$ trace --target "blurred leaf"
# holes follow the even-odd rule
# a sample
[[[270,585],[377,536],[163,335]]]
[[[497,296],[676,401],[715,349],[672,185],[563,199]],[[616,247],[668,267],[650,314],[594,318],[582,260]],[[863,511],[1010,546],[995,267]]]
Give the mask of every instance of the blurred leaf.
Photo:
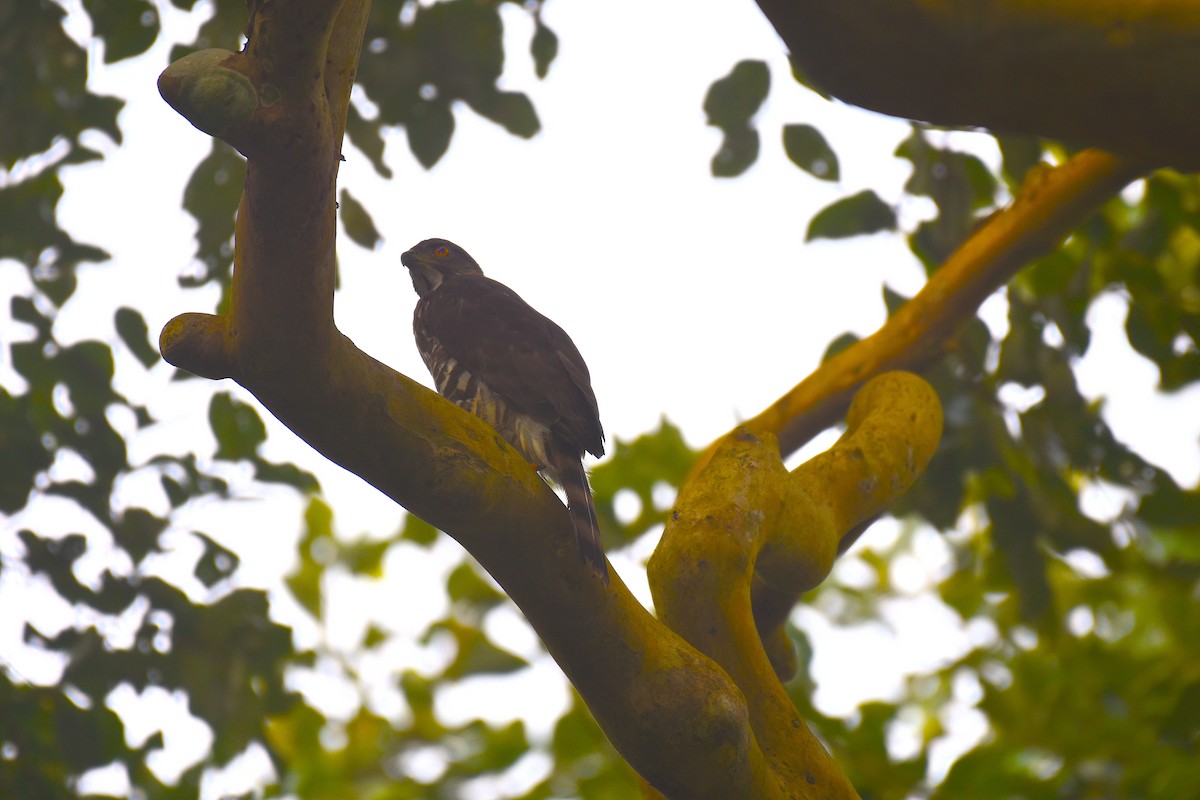
[[[368,627],[363,639],[362,646],[365,649],[372,649],[383,643],[389,638],[387,633],[372,623]]]
[[[28,297],[18,295],[11,298],[10,303],[11,314],[14,319],[34,326],[37,330],[37,339],[48,339],[50,334],[51,321],[39,312],[34,302]]]
[[[298,547],[299,563],[285,578],[285,583],[297,601],[317,619],[321,619],[323,611],[322,578],[326,567],[337,558],[338,549],[332,526],[333,512],[325,502],[314,497],[310,501],[305,513],[305,530]]]
[[[540,129],[540,122],[532,103],[524,93],[515,92],[492,91],[471,102],[471,108],[484,117],[498,123],[513,135],[528,139],[534,136]]]
[[[494,728],[481,722],[472,723],[462,730],[456,732],[459,738],[469,738],[473,745],[464,756],[451,766],[450,774],[455,776],[473,777],[505,770],[530,751],[530,744],[525,733],[525,723],[521,720],[516,720],[502,727]]]
[[[446,152],[455,127],[454,117],[447,103],[436,101],[423,102],[415,107],[412,115],[407,122],[406,129],[410,148],[419,163],[427,169],[431,168]]]
[[[372,4],[357,81],[379,110],[379,118],[357,126],[355,141],[366,126],[381,130],[382,126],[404,125],[410,148],[421,164],[430,169],[447,150],[456,124],[451,108],[459,99],[474,111],[519,136],[530,137],[540,128],[535,110],[526,95],[500,91],[497,86],[503,70],[503,27],[497,4],[460,0],[405,6],[396,0]],[[549,57],[546,35],[535,32],[535,68],[542,69]],[[530,12],[537,21],[537,7],[530,7]]]
[[[346,232],[350,239],[363,248],[370,250],[375,248],[382,239],[367,209],[344,188],[340,194],[339,205],[340,216]]]
[[[213,757],[217,764],[225,764],[261,735],[263,717],[289,709],[296,698],[284,687],[283,672],[293,652],[290,629],[270,620],[265,591],[238,589],[209,606],[190,606],[167,600],[170,595],[160,594],[155,602],[166,601],[174,619],[171,638],[173,659],[164,663],[166,683],[186,688],[191,712],[209,724],[215,734]]]
[[[392,540],[370,541],[361,540],[350,544],[338,544],[338,561],[346,566],[352,574],[376,578],[381,578],[383,574],[383,559],[393,544]]]
[[[561,762],[577,760],[602,748],[606,740],[586,706],[576,693],[572,693],[572,706],[556,723],[552,741],[552,752],[556,760]]]
[[[744,60],[737,63],[728,75],[714,82],[710,87],[703,105],[709,125],[720,128],[724,136],[724,141],[712,161],[711,168],[714,176],[731,177],[741,174],[756,160],[759,148],[759,136],[750,123],[767,95],[770,83],[770,75],[765,61]]]
[[[544,79],[548,73],[549,68],[558,52],[558,37],[552,30],[543,23],[539,13],[535,18],[535,29],[530,48],[534,60],[537,77]]]
[[[619,544],[629,541],[665,520],[666,509],[657,507],[661,497],[656,497],[656,491],[666,489],[672,497],[692,467],[697,454],[684,441],[681,431],[664,417],[657,430],[643,435],[631,442],[617,440],[611,458],[593,469],[590,480],[595,496],[597,514],[602,532],[609,544],[614,537]],[[640,511],[637,517],[625,526],[619,522],[615,513],[615,499],[622,490],[632,491],[639,501]]]
[[[218,444],[216,458],[230,460],[253,459],[257,454],[257,448],[266,438],[266,429],[257,412],[253,407],[241,402],[225,391],[213,395],[209,408],[209,422]]]
[[[160,30],[160,23],[156,7],[147,0],[83,0],[83,5],[92,20],[94,33],[105,41],[105,63],[111,63],[143,53],[153,44]]]
[[[830,342],[822,356],[822,364],[835,356],[839,353],[861,340],[859,336],[849,332],[846,332]]]
[[[38,687],[11,683],[6,673],[0,671],[0,706],[7,720],[20,720],[22,724],[6,726],[3,739],[7,751],[10,746],[17,757],[7,757],[0,761],[0,792],[10,798],[64,798],[69,796],[64,790],[65,778],[105,765],[125,756],[124,731],[119,717],[108,707],[82,708],[70,699],[57,687]]]
[[[481,611],[489,609],[505,600],[505,595],[498,591],[481,576],[470,562],[465,561],[453,570],[447,580],[447,593],[452,603],[469,605]]]
[[[896,229],[897,222],[895,210],[879,198],[873,190],[864,190],[856,194],[837,201],[818,212],[811,221],[806,233],[806,241],[822,238],[838,239]]]
[[[184,191],[183,207],[197,222],[195,258],[199,268],[197,272],[188,272],[180,277],[180,284],[190,288],[204,285],[213,280],[226,287],[230,281],[233,258],[233,241],[235,214],[242,194],[245,172],[245,160],[235,149],[214,138],[211,153],[197,165]]]
[[[836,155],[819,130],[811,125],[803,124],[790,124],[783,127],[783,140],[786,154],[791,161],[810,174],[822,180],[837,181],[839,177],[839,163]]]
[[[718,151],[713,157],[710,167],[712,174],[716,177],[735,177],[746,171],[757,159],[760,147],[759,135],[756,130],[736,128],[726,131],[724,140]]]
[[[734,65],[729,74],[713,83],[710,87],[704,102],[704,108],[709,124],[725,130],[746,127],[767,96],[770,84],[770,72],[765,62],[757,60],[743,60]]]
[[[0,189],[0,218],[6,222],[0,228],[0,259],[12,258],[28,266],[37,287],[56,305],[61,306],[73,292],[76,282],[74,267],[85,261],[99,262],[107,259],[109,255],[101,249],[77,243],[56,224],[57,205],[62,195],[62,185],[54,171],[46,170],[37,176]],[[40,269],[31,269],[41,261]],[[0,140],[5,135],[0,129]]]
[[[493,644],[482,631],[452,618],[433,623],[422,638],[422,643],[428,643],[433,635],[440,632],[450,633],[456,643],[457,649],[455,657],[442,673],[442,679],[458,680],[471,675],[508,673],[529,665],[525,660]]]
[[[210,0],[213,12],[199,29],[196,38],[189,44],[178,44],[173,47],[167,61],[174,62],[195,51],[210,48],[218,48],[234,51],[241,49],[239,45],[246,25],[247,8],[244,0]],[[171,0],[177,7],[189,9],[195,4],[196,0]]]
[[[126,509],[118,518],[112,528],[117,543],[128,553],[135,564],[139,564],[149,553],[158,549],[159,538],[169,525],[169,520],[157,517],[147,510],[135,507]]]
[[[1040,141],[1036,137],[999,135],[996,137],[1001,153],[1003,166],[1002,171],[1004,177],[1011,187],[1019,187],[1031,170],[1038,166],[1042,161],[1043,149]]]
[[[429,547],[437,540],[438,530],[413,514],[406,514],[398,537],[404,541],[409,541],[423,547]]]
[[[46,539],[36,536],[32,531],[22,530],[17,534],[26,552],[24,560],[31,573],[44,575],[51,583],[58,594],[70,602],[86,602],[90,594],[89,590],[77,580],[73,572],[73,565],[88,550],[85,537],[78,534],[71,534],[59,539]]]
[[[913,172],[905,188],[912,195],[929,197],[937,205],[938,215],[935,219],[922,222],[910,238],[910,247],[929,271],[936,269],[963,242],[978,223],[977,211],[994,206],[997,181],[982,161],[973,155],[935,146],[929,141],[921,127],[914,126],[912,135],[898,146],[896,154],[913,162]]]
[[[288,485],[305,494],[310,494],[318,491],[320,487],[316,477],[309,472],[291,463],[272,463],[256,455],[252,459],[255,469],[255,479],[265,483],[276,483]]]
[[[57,368],[61,370],[62,377],[69,389],[72,403],[78,416],[92,417],[101,416],[109,404],[120,397],[114,393],[111,385],[114,369],[111,351],[107,345],[96,341],[81,341],[60,351],[55,360]]]
[[[11,515],[24,507],[36,475],[50,466],[53,461],[52,452],[35,420],[50,413],[48,398],[41,404],[29,395],[14,398],[0,386],[0,512]]]
[[[211,588],[219,581],[230,577],[238,568],[240,561],[238,556],[203,533],[192,531],[193,535],[199,538],[204,546],[204,552],[198,561],[194,569],[194,573],[198,580],[207,587]]]
[[[124,101],[111,97],[92,94],[87,89],[87,57],[85,51],[67,36],[61,25],[65,12],[58,4],[47,2],[27,2],[12,6],[2,17],[5,44],[0,45],[0,75],[10,76],[0,97],[0,119],[7,121],[0,129],[0,165],[9,170],[19,160],[48,150],[56,139],[63,137],[74,145],[81,133],[90,128],[101,130],[119,144],[122,138],[116,119]],[[12,187],[6,187],[0,194],[0,217],[6,221],[2,229],[21,238],[29,233],[14,225],[16,218],[3,210],[3,197],[14,193]],[[51,170],[32,180],[57,180]],[[42,219],[42,225],[54,225],[53,215]],[[0,244],[0,257],[8,254]]]
[[[352,144],[365,154],[376,171],[381,177],[389,179],[393,177],[393,172],[384,161],[385,143],[378,125],[367,119],[363,116],[355,105],[351,102],[347,111],[346,133]]]
[[[144,367],[150,368],[159,362],[160,357],[157,349],[151,345],[148,336],[148,328],[141,314],[137,310],[123,306],[115,312],[114,320],[117,333],[125,344]]]

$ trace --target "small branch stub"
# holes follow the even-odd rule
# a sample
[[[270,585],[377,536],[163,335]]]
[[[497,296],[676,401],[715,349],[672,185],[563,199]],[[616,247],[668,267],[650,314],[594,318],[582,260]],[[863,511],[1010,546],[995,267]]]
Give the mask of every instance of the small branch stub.
[[[205,49],[191,54],[173,63],[159,76],[158,87],[161,95],[167,103],[199,130],[226,141],[230,131],[251,122],[259,105],[259,94],[249,77],[230,67],[231,60],[236,58],[236,54],[223,49]]]

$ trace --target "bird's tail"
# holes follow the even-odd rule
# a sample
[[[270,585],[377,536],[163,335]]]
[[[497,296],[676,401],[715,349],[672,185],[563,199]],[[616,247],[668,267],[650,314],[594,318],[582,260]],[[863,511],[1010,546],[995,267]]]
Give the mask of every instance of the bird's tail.
[[[606,586],[609,582],[608,568],[596,516],[592,494],[585,469],[578,457],[565,456],[558,459],[557,472],[567,498],[567,505],[572,521],[577,546],[582,557]]]

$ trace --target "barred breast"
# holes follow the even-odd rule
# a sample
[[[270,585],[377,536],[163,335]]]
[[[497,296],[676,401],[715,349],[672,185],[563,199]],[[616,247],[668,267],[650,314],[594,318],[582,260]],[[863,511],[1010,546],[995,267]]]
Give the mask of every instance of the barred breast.
[[[513,410],[501,395],[494,392],[481,380],[450,354],[424,328],[418,327],[419,350],[434,380],[436,389],[443,397],[484,420],[501,434],[507,442],[521,453],[524,458],[557,483],[562,482],[553,466],[549,450],[551,438],[550,428],[529,416]]]

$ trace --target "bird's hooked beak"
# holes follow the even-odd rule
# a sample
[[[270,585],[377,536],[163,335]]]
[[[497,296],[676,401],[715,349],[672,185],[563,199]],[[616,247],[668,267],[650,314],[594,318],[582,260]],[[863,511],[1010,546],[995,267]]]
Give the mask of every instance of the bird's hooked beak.
[[[441,283],[443,276],[440,270],[422,260],[419,255],[410,250],[401,254],[401,263],[409,270],[415,291],[419,296],[423,296],[437,287]]]

